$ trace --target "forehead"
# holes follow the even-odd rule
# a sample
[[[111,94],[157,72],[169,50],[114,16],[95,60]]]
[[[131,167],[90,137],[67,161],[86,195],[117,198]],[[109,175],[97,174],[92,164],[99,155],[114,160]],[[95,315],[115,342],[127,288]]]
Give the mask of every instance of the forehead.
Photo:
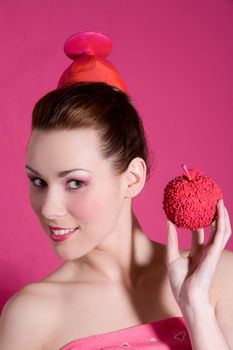
[[[33,168],[33,164],[39,167],[45,165],[51,167],[53,164],[56,168],[60,168],[62,169],[67,166],[87,166],[91,164],[95,167],[95,164],[103,159],[100,152],[100,142],[96,131],[88,129],[60,130],[51,130],[47,131],[34,129],[28,144],[26,156],[27,163],[29,163]]]

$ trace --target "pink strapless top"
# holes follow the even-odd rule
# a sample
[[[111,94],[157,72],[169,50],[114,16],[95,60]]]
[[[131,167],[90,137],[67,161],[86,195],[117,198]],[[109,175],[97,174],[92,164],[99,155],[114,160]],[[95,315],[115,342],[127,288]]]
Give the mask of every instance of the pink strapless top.
[[[139,325],[119,330],[86,337],[72,341],[59,350],[129,350],[133,349],[144,350],[188,350],[192,349],[186,325],[183,317],[172,317],[166,319],[144,324]]]

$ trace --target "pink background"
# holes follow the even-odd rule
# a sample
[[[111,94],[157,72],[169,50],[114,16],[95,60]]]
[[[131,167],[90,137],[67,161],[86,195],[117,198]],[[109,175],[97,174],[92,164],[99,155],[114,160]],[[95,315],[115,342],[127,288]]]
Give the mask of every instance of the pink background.
[[[1,145],[0,149],[1,163],[1,200],[0,204],[1,222],[0,249],[0,296],[1,306],[13,293],[26,284],[40,279],[60,265],[62,261],[55,255],[36,218],[29,205],[26,179],[24,170],[26,145],[30,134],[30,121],[32,107],[38,98],[55,87],[60,75],[70,62],[63,53],[63,41],[75,32],[88,30],[101,32],[109,36],[113,42],[113,51],[109,59],[115,64],[127,83],[130,94],[144,121],[154,164],[151,177],[143,192],[135,202],[135,208],[147,235],[152,239],[166,243],[165,217],[161,206],[163,189],[168,180],[182,173],[181,164],[185,163],[190,167],[201,168],[221,186],[229,213],[233,215],[232,180],[233,171],[232,160],[233,140],[232,136],[233,82],[233,0],[147,0],[143,1],[131,0],[91,0],[87,1],[71,0],[44,0],[38,1],[2,0],[0,6],[1,77],[0,92],[1,119],[0,128]],[[191,235],[189,231],[179,230],[180,247],[189,247]],[[227,244],[228,249],[233,249],[233,238]]]

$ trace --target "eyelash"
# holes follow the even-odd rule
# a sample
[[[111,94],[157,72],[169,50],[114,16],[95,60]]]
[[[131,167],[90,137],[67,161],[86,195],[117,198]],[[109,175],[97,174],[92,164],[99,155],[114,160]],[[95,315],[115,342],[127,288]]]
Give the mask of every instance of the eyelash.
[[[30,177],[29,180],[36,188],[41,189],[47,185],[46,183],[44,180],[37,177]],[[66,182],[68,183],[73,182],[75,182],[79,184],[78,187],[74,188],[68,188],[68,190],[77,190],[82,187],[86,184],[84,181],[73,179],[70,180]],[[46,184],[46,185],[39,186],[35,184],[35,180],[39,180],[43,183]]]

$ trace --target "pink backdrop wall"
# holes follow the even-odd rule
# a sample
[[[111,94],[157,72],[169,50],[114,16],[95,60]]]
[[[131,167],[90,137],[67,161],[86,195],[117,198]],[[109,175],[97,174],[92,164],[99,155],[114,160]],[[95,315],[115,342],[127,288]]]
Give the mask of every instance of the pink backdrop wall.
[[[62,263],[54,254],[29,205],[27,190],[27,182],[24,171],[25,150],[30,131],[31,110],[37,99],[43,94],[56,87],[60,74],[70,62],[63,53],[62,48],[64,40],[75,32],[89,30],[102,32],[111,37],[113,41],[113,50],[110,59],[120,71],[128,85],[130,93],[136,106],[141,113],[147,133],[153,159],[152,175],[144,191],[135,202],[135,209],[148,236],[157,241],[166,242],[165,218],[161,205],[163,189],[168,180],[182,173],[180,165],[185,162],[190,166],[206,170],[206,174],[212,176],[221,187],[224,193],[225,203],[232,218],[233,211],[232,184],[233,167],[232,162],[233,138],[232,139],[233,82],[233,0],[149,0],[143,1],[127,0],[91,0],[87,1],[71,0],[42,0],[38,1],[2,0],[0,6],[1,79],[0,88],[0,99],[1,113],[0,117],[1,197],[0,207],[1,223],[0,246],[0,306],[17,290],[26,284],[43,277]],[[188,247],[190,243],[190,232],[179,229],[180,247]],[[228,249],[233,249],[233,238],[227,244]]]

